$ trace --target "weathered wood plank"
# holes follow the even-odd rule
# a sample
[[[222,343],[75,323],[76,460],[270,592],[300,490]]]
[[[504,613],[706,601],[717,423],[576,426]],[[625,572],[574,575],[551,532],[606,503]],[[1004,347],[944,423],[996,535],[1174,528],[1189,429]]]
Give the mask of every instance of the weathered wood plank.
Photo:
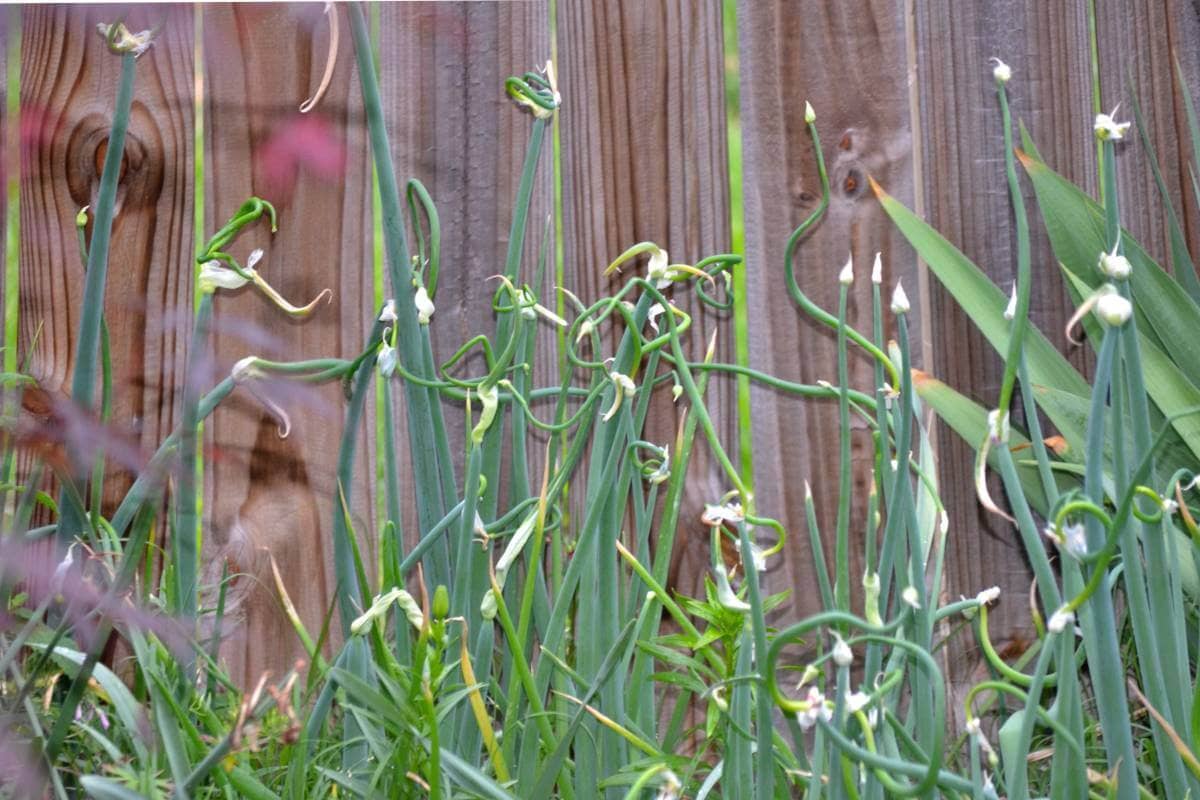
[[[915,54],[921,157],[921,187],[927,221],[982,267],[997,284],[1006,288],[1015,277],[1016,263],[1013,218],[1004,172],[1002,132],[990,57],[999,57],[1012,66],[1015,74],[1008,87],[1014,120],[1024,120],[1047,162],[1091,192],[1096,187],[1086,9],[1082,4],[1010,3],[967,7],[946,3],[916,4]],[[993,615],[992,634],[999,647],[1025,640],[1030,626],[1027,597],[1030,575],[1017,531],[1004,520],[988,514],[977,503],[971,480],[974,458],[972,447],[943,427],[940,441],[942,492],[951,518],[945,589],[948,596],[971,595],[988,586],[999,585],[1003,593]],[[931,372],[988,407],[995,404],[1003,369],[1002,360],[945,290],[931,279],[929,320],[934,350]],[[1072,310],[1030,189],[1026,189],[1026,206],[1031,219],[1034,289],[1031,300],[1031,320],[1086,373],[1091,369],[1090,348],[1069,349],[1063,331]],[[960,637],[950,666],[956,681],[968,681],[981,656],[969,637]],[[993,496],[1004,496],[997,480],[992,480]]]
[[[222,292],[215,298],[215,372],[220,375],[247,354],[290,360],[328,356],[352,357],[361,352],[373,315],[371,180],[359,88],[345,7],[334,7],[340,19],[341,40],[331,86],[315,110],[301,116],[299,106],[314,93],[324,69],[331,31],[320,5],[203,6],[205,113],[206,232],[214,230],[252,194],[276,204],[280,230],[272,237],[264,224],[247,232],[231,249],[243,261],[254,246],[266,250],[258,269],[286,298],[305,303],[328,286],[334,298],[305,321],[293,321],[254,291]],[[334,597],[331,533],[336,463],[346,405],[339,386],[304,388],[274,383],[262,388],[290,413],[293,428],[287,440],[278,438],[275,419],[244,389],[216,412],[207,428],[206,511],[210,581],[220,574],[221,563],[246,574],[235,581],[239,627],[222,651],[234,675],[252,681],[262,669],[287,667],[301,652],[297,637],[279,607],[267,555],[273,556],[303,621],[315,634]],[[373,509],[373,417],[368,414],[359,442],[351,511],[364,553],[371,552]]]
[[[623,1],[608,3],[569,2],[558,5],[559,77],[565,99],[562,111],[563,227],[567,285],[587,303],[619,287],[622,277],[603,278],[603,269],[628,246],[649,239],[669,251],[672,262],[695,263],[705,256],[728,251],[730,245],[728,175],[726,148],[722,14],[718,1],[647,3]],[[704,444],[696,446],[676,546],[673,580],[681,591],[692,592],[701,584],[708,562],[708,538],[698,519],[705,502],[715,502],[730,486]],[[691,290],[672,290],[678,306],[693,316],[693,327],[684,340],[691,358],[702,359],[709,335],[720,326],[717,359],[733,359],[732,318],[700,304]],[[736,403],[734,382],[714,377],[705,398],[725,446],[732,450],[736,442]],[[664,444],[674,442],[680,407],[673,406],[668,386],[653,399],[645,438]],[[625,273],[645,270],[641,262],[625,267]]]
[[[496,4],[418,2],[381,6],[381,87],[398,181],[418,178],[430,192],[439,212],[442,236],[441,268],[431,332],[436,362],[442,363],[469,337],[496,329],[490,300],[498,285],[488,278],[503,272],[515,197],[530,133],[531,117],[510,101],[504,91],[505,78],[542,66],[550,55],[547,3]],[[546,136],[533,193],[522,265],[522,278],[532,284],[552,204],[552,163],[550,137]],[[406,503],[403,529],[410,547],[418,532],[407,458],[407,427],[398,383],[395,429]],[[445,403],[444,412],[458,477],[463,471],[465,420],[460,403]],[[554,357],[543,328],[534,378],[543,386]],[[553,250],[549,251],[547,278],[535,288],[545,305],[554,306]],[[529,453],[532,464],[541,464],[539,449],[532,446]],[[481,360],[470,360],[469,374],[480,374]]]
[[[31,372],[51,395],[64,396],[73,368],[75,336],[84,282],[75,224],[76,212],[95,201],[120,69],[120,58],[108,53],[95,25],[124,13],[134,30],[164,24],[160,38],[138,62],[133,104],[113,226],[105,307],[111,336],[114,371],[113,433],[148,455],[173,427],[187,339],[179,314],[191,306],[193,91],[192,15],[189,8],[41,6],[22,9],[20,197],[24,225],[20,240],[20,340],[22,352],[38,339],[31,353]],[[106,499],[118,498],[129,484],[128,474],[106,482]]]
[[[786,292],[783,273],[784,246],[792,230],[817,207],[821,192],[813,150],[804,119],[806,100],[814,106],[832,186],[831,204],[823,221],[796,250],[796,280],[816,304],[837,312],[838,272],[852,252],[857,272],[848,313],[849,323],[864,331],[871,330],[871,263],[876,250],[883,253],[886,290],[902,277],[914,301],[919,301],[912,253],[871,196],[865,179],[869,173],[899,199],[913,204],[913,171],[902,8],[894,3],[740,2],[738,12],[747,259],[749,264],[750,365],[785,379],[810,383],[836,379],[836,335],[801,313]],[[802,616],[820,607],[804,521],[805,482],[810,481],[831,565],[838,490],[838,429],[836,404],[797,400],[761,387],[753,387],[755,480],[760,512],[783,520],[790,533],[785,559],[768,569],[768,589],[793,591],[789,615]],[[851,580],[855,595],[862,572],[862,540],[872,457],[870,431],[856,427],[852,437],[854,499]],[[859,356],[851,359],[851,385],[869,388],[873,379],[869,362]],[[909,322],[917,357],[922,349],[919,302],[915,302]]]
[[[1200,95],[1200,9],[1195,4],[1173,0],[1169,2],[1137,2],[1119,7],[1099,2],[1095,9],[1101,85],[1101,102],[1106,112],[1121,101],[1122,119],[1133,119],[1129,99],[1131,86],[1144,115],[1171,201],[1178,213],[1187,208],[1180,221],[1190,235],[1190,248],[1194,262],[1200,253],[1200,220],[1186,165],[1191,162],[1191,147],[1185,111],[1175,78],[1173,59],[1178,58],[1195,102]],[[1135,130],[1126,144],[1118,148],[1118,189],[1123,222],[1163,266],[1170,268],[1168,220],[1150,169],[1146,150]]]

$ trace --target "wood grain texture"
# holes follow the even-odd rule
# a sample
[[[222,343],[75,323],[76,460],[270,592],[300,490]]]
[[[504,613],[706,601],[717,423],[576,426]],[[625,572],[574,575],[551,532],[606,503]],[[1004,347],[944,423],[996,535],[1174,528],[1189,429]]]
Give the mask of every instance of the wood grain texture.
[[[559,3],[559,77],[565,99],[561,113],[566,284],[587,304],[620,287],[621,277],[603,278],[602,271],[618,254],[639,241],[654,241],[669,252],[672,262],[695,263],[705,256],[728,251],[730,241],[721,3],[715,1],[646,3],[623,0],[609,3],[569,2]],[[693,594],[702,583],[709,559],[707,531],[698,521],[705,502],[715,502],[730,486],[704,445],[695,448],[676,546],[673,580],[679,590]],[[684,344],[692,359],[701,360],[710,335],[719,328],[717,359],[732,360],[733,347],[732,317],[701,305],[691,290],[673,289],[674,301],[695,320]],[[731,453],[736,441],[736,403],[734,382],[714,377],[705,397],[722,441]],[[682,406],[673,406],[668,385],[653,398],[645,438],[662,444],[673,443]],[[624,268],[625,274],[645,270],[644,259]]]
[[[542,66],[550,57],[548,7],[545,2],[502,4],[417,2],[382,5],[380,12],[381,52],[388,54],[381,63],[381,90],[399,183],[415,177],[426,186],[437,206],[442,230],[441,268],[431,332],[437,364],[446,360],[471,336],[496,330],[491,300],[498,284],[488,278],[503,272],[516,194],[533,118],[509,100],[504,90],[504,79]],[[552,148],[548,128],[534,186],[521,265],[522,279],[532,284],[552,208]],[[395,428],[403,483],[406,545],[413,546],[418,531],[407,454],[407,432],[400,384],[396,384]],[[443,408],[457,477],[463,475],[466,426],[461,403],[446,402]],[[546,385],[554,359],[550,330],[542,325],[535,369],[536,385]],[[549,251],[546,279],[535,289],[545,305],[553,307],[553,250]],[[540,474],[540,449],[530,447],[532,481]],[[468,360],[469,375],[481,375],[482,359]]]
[[[50,394],[64,397],[71,377],[84,278],[74,219],[81,207],[95,203],[120,71],[120,58],[109,53],[95,26],[127,12],[127,23],[136,30],[163,23],[162,33],[151,49],[138,60],[132,109],[116,203],[105,303],[114,367],[113,437],[128,445],[127,451],[148,456],[173,427],[187,341],[181,314],[191,310],[193,96],[193,28],[190,8],[40,6],[22,9],[20,196],[23,227],[20,240],[20,344],[23,358],[29,355],[32,373]],[[121,497],[130,480],[125,473],[106,482],[106,500]]]
[[[889,291],[900,277],[917,301],[914,255],[868,191],[868,173],[906,204],[913,203],[913,174],[903,19],[897,3],[741,2],[738,11],[747,261],[749,265],[750,365],[785,379],[810,383],[836,379],[836,335],[801,313],[786,291],[783,270],[784,246],[793,229],[817,207],[821,192],[812,144],[804,122],[805,100],[813,104],[832,186],[831,204],[823,221],[798,247],[795,260],[797,281],[814,302],[836,314],[838,292],[837,273],[852,252],[857,274],[848,311],[849,323],[869,333],[871,316],[871,264],[875,251],[883,252],[885,285]],[[838,485],[838,429],[836,404],[798,400],[758,386],[752,388],[756,490],[760,512],[781,519],[790,532],[784,559],[767,569],[769,591],[793,590],[788,618],[811,614],[821,606],[804,521],[805,481],[812,485],[828,562],[832,564]],[[872,453],[869,431],[856,426],[852,438],[854,498],[851,577],[857,595]],[[874,378],[866,359],[851,358],[850,384],[869,389]],[[920,354],[920,309],[916,303],[909,319],[916,353]]]
[[[250,228],[230,249],[242,261],[255,246],[266,250],[258,271],[288,299],[304,303],[329,286],[334,298],[306,320],[295,322],[254,291],[220,292],[214,299],[214,372],[225,375],[235,361],[249,354],[288,360],[330,356],[353,357],[361,352],[374,315],[370,175],[360,91],[345,8],[337,6],[342,36],[332,83],[323,100],[307,115],[297,111],[319,84],[329,46],[329,25],[319,5],[203,6],[205,113],[206,232],[214,231],[252,194],[276,204],[280,230],[272,237],[265,223]],[[293,427],[287,440],[278,438],[276,420],[243,388],[215,413],[207,427],[206,514],[208,581],[216,580],[223,562],[244,575],[234,582],[237,627],[221,650],[233,674],[251,683],[263,669],[286,669],[301,652],[299,641],[280,609],[267,557],[272,555],[304,623],[315,636],[333,600],[334,578],[331,534],[336,465],[346,403],[337,384],[315,388],[276,383],[259,387],[289,412]],[[364,553],[373,552],[373,421],[369,413],[360,435],[350,512]]]
[[[990,5],[915,3],[915,57],[922,153],[921,172],[926,219],[1003,287],[1009,286],[1016,273],[1015,232],[1004,170],[1004,149],[999,107],[989,57],[999,57],[1015,69],[1008,91],[1014,120],[1024,120],[1047,162],[1092,193],[1097,186],[1092,128],[1090,66],[1085,4],[1002,3]],[[974,448],[942,425],[940,475],[950,522],[945,589],[947,596],[972,595],[993,584],[1002,588],[1001,600],[993,613],[993,637],[1000,647],[1027,637],[1029,570],[1016,528],[979,507],[972,485]],[[934,374],[987,407],[996,404],[1004,362],[937,280],[930,280],[930,312]],[[1028,182],[1023,182],[1032,235],[1033,289],[1030,318],[1087,375],[1093,359],[1089,348],[1069,348],[1063,330],[1072,310]],[[970,683],[981,656],[972,637],[959,636],[950,667],[955,684]],[[993,497],[1004,497],[998,478],[990,476]]]
[[[1107,3],[1097,3],[1097,37],[1099,46],[1102,107],[1107,111],[1121,101],[1125,118],[1132,119],[1130,96],[1132,90],[1140,104],[1171,200],[1178,213],[1186,210],[1179,219],[1188,235],[1193,262],[1200,253],[1200,218],[1186,165],[1191,162],[1192,151],[1185,110],[1175,77],[1173,59],[1178,59],[1196,104],[1200,96],[1200,5],[1182,0],[1146,0],[1119,6]],[[1169,270],[1169,224],[1149,166],[1147,154],[1139,136],[1133,131],[1126,144],[1118,148],[1118,189],[1123,223],[1159,262]]]

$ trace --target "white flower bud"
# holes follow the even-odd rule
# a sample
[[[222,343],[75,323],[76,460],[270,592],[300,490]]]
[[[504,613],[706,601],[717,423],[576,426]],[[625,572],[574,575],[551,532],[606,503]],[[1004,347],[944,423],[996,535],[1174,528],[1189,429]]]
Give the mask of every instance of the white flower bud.
[[[1001,589],[997,586],[993,586],[978,593],[975,599],[979,605],[987,605],[998,600],[1001,594]]]
[[[435,307],[424,286],[418,286],[414,294],[414,301],[418,314],[418,320],[421,325],[429,325],[432,316],[435,311]]]
[[[916,588],[910,585],[904,588],[901,594],[901,600],[914,609],[919,610],[921,607],[919,600],[919,594]]]
[[[910,302],[900,282],[897,282],[892,298],[891,307],[893,314],[899,315],[904,314],[910,311]]]
[[[244,269],[247,271],[253,270],[257,264],[264,257],[264,251],[260,248],[255,248],[250,254],[248,258]]]
[[[1009,321],[1013,320],[1015,318],[1018,300],[1017,289],[1015,281],[1013,281],[1010,298],[1004,312],[1004,318]]]
[[[388,299],[385,303],[379,317],[379,321],[385,323],[392,323],[397,321],[394,299]]]
[[[1132,265],[1124,255],[1117,254],[1115,248],[1112,252],[1102,253],[1099,259],[1099,270],[1108,278],[1114,280],[1123,280],[1128,279],[1132,271]]]
[[[882,266],[881,253],[877,252],[874,259],[871,277],[872,282],[876,285],[882,284]]]
[[[993,71],[993,76],[996,81],[1001,84],[1005,84],[1012,78],[1012,70],[1010,66],[998,58],[993,57],[991,60],[994,64]]]
[[[1095,314],[1107,324],[1114,327],[1120,327],[1127,323],[1132,315],[1132,305],[1129,300],[1116,293],[1107,293],[1098,298],[1095,305]]]
[[[853,266],[853,259],[851,254],[848,258],[845,264],[839,274],[839,283],[844,286],[848,286],[852,284],[854,279]]]
[[[1064,607],[1053,613],[1047,624],[1047,629],[1052,633],[1056,634],[1061,633],[1066,629],[1067,625],[1073,622],[1075,618],[1075,614]]]
[[[668,252],[661,248],[655,247],[650,253],[648,264],[648,278],[659,289],[666,287],[671,283],[668,270],[669,258]]]
[[[806,101],[805,106],[805,123],[810,125],[814,123],[816,119],[815,111],[810,102]]]
[[[386,335],[378,354],[377,363],[381,375],[386,378],[391,376],[395,371],[398,361],[398,356],[396,351],[387,340]]]
[[[835,664],[840,667],[849,667],[853,662],[853,654],[851,649],[844,639],[835,634],[835,642],[832,653],[832,658]]]

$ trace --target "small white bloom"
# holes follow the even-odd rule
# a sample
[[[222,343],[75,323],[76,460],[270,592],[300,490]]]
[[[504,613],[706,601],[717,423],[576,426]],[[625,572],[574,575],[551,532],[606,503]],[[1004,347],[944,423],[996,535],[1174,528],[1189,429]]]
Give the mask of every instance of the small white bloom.
[[[660,331],[658,322],[658,318],[665,312],[664,306],[660,303],[656,303],[648,310],[647,321],[648,325],[657,335]]]
[[[379,317],[379,321],[385,323],[393,323],[397,321],[397,318],[394,299],[388,299],[385,303]]]
[[[391,346],[385,334],[385,337],[378,354],[377,363],[380,374],[384,377],[390,377],[395,371],[398,361],[398,356],[396,350]]]
[[[1119,104],[1108,114],[1101,113],[1096,115],[1094,123],[1094,132],[1096,137],[1102,141],[1123,139],[1131,126],[1130,122],[1117,123],[1114,119]]]
[[[435,311],[435,307],[424,286],[418,286],[414,294],[414,303],[418,313],[418,322],[423,325],[428,325]]]
[[[1179,506],[1176,500],[1168,498],[1162,499],[1162,510],[1163,514],[1170,516],[1178,511]]]
[[[820,718],[827,722],[832,720],[832,710],[828,705],[824,696],[815,686],[810,688],[806,697],[807,708],[798,714],[798,721],[802,729],[806,730],[812,728]]]
[[[1105,293],[1097,299],[1095,305],[1095,314],[1107,324],[1113,327],[1120,327],[1127,323],[1132,315],[1132,305],[1130,301],[1117,293]]]
[[[853,714],[867,707],[870,701],[870,696],[864,692],[860,691],[855,691],[846,696],[846,708],[848,713]]]
[[[608,422],[618,411],[624,398],[634,396],[637,389],[636,385],[628,375],[613,371],[610,376],[615,388],[613,401],[611,406],[602,417],[602,421]]]
[[[668,769],[662,773],[662,782],[656,795],[654,800],[677,800],[682,789],[682,785],[674,772]]]
[[[1016,284],[1014,280],[1011,291],[1010,298],[1004,312],[1004,318],[1009,321],[1013,320],[1016,314],[1018,299]]]
[[[842,637],[834,633],[835,641],[832,653],[832,658],[835,664],[840,667],[849,667],[853,662],[853,652],[849,646]]]
[[[260,248],[255,248],[250,254],[244,268],[247,271],[253,270],[259,261],[261,261],[264,255],[264,251]]]
[[[872,282],[876,285],[882,285],[882,267],[881,252],[875,254],[871,276]]]
[[[1108,278],[1114,280],[1123,280],[1128,279],[1132,271],[1132,266],[1129,260],[1123,255],[1118,253],[1115,245],[1111,252],[1102,252],[1099,258],[1099,270]]]
[[[1001,594],[1001,589],[997,586],[993,586],[979,592],[975,598],[977,603],[982,606],[990,604],[998,600]]]
[[[844,286],[848,286],[852,284],[854,279],[853,266],[853,257],[850,255],[839,274],[839,283]]]
[[[904,314],[910,311],[910,302],[900,282],[897,282],[893,295],[891,305],[892,312],[897,315]]]
[[[1082,524],[1076,523],[1064,527],[1063,532],[1064,535],[1062,544],[1069,553],[1077,558],[1082,558],[1088,554],[1088,550],[1085,527]]]
[[[991,60],[994,64],[993,71],[993,77],[998,83],[1005,84],[1012,78],[1012,70],[1010,66],[998,58],[993,57]]]
[[[810,125],[815,122],[816,118],[815,110],[813,108],[810,102],[806,101],[805,106],[805,123]]]
[[[211,260],[202,265],[197,280],[197,290],[202,293],[213,293],[218,288],[234,290],[243,287],[249,282],[249,278],[244,277],[233,270],[223,266],[221,262],[215,260]]]
[[[537,316],[535,308],[536,301],[532,293],[524,289],[517,290],[517,304],[523,318],[529,320],[535,320]]]
[[[753,565],[756,571],[763,572],[766,570],[766,550],[759,545],[751,543],[751,556]]]
[[[918,610],[921,608],[919,600],[919,594],[916,588],[910,585],[904,588],[901,594],[901,599],[912,608]]]
[[[650,252],[648,263],[648,279],[655,284],[656,288],[663,289],[671,283],[668,270],[669,258],[667,251],[655,246]]]
[[[589,336],[594,332],[595,327],[592,320],[588,319],[580,323],[579,330],[576,339],[576,343]]]
[[[1053,613],[1047,624],[1047,629],[1052,633],[1057,634],[1063,632],[1069,624],[1073,622],[1075,618],[1074,613],[1064,607]]]
[[[705,504],[705,510],[701,517],[702,524],[713,527],[726,523],[738,524],[744,520],[744,510],[739,502],[730,502],[725,504]]]

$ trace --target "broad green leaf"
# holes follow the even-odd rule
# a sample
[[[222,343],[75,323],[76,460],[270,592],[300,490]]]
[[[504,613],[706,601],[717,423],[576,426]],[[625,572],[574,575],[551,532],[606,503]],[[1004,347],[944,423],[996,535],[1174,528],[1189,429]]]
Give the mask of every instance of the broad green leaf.
[[[1009,298],[976,265],[926,223],[873,183],[876,194],[885,211],[939,280],[1000,355],[1006,353],[1012,323],[1003,314]],[[1024,347],[1031,383],[1053,385],[1082,397],[1090,394],[1088,383],[1036,328],[1030,327],[1025,336]],[[980,442],[985,428],[980,428]]]
[[[987,432],[987,410],[942,382],[918,370],[913,370],[913,385],[922,401],[932,408],[947,424],[974,449],[983,441]],[[1028,464],[1021,460],[1017,461],[1017,472],[1027,499],[1032,507],[1045,517],[1049,512],[1049,504],[1041,485],[1036,467]],[[1029,440],[1015,430],[1010,433],[1009,446],[1013,451],[1025,451],[1029,446]],[[1073,476],[1056,472],[1056,481],[1063,492],[1081,485],[1080,481]],[[995,468],[995,453],[990,453],[988,464]]]
[[[1200,310],[1180,285],[1147,254],[1127,231],[1122,231],[1122,239],[1125,253],[1133,267],[1130,283],[1139,328],[1177,364],[1189,381],[1200,384],[1200,349],[1195,346],[1194,339],[1200,328]],[[1020,159],[1031,179],[1056,257],[1065,267],[1094,289],[1105,281],[1098,268],[1098,256],[1106,249],[1104,209],[1071,183],[1041,162],[1023,153],[1018,153]],[[1034,379],[1036,383],[1055,384],[1059,382]]]

